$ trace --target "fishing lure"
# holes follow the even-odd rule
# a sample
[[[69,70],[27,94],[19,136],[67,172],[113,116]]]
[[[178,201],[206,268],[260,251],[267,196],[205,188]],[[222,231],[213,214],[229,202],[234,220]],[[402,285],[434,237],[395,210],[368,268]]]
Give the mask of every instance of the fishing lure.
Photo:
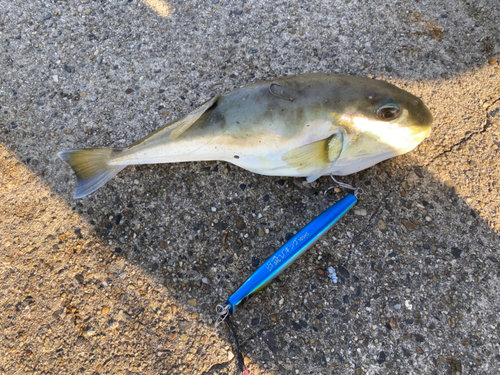
[[[244,299],[261,290],[286,269],[308,249],[356,204],[358,195],[362,190],[354,188],[350,185],[336,181],[332,175],[331,177],[334,182],[343,188],[354,190],[353,194],[349,194],[322,213],[305,226],[261,265],[228,299],[224,305],[217,305],[217,312],[219,315],[216,323],[216,327],[225,321],[233,334],[237,350],[237,359],[239,367],[243,371],[244,366],[236,332],[228,316],[234,314],[236,308]],[[327,197],[327,192],[333,188],[333,186],[325,191],[325,197]]]
[[[228,314],[234,314],[236,306],[240,304],[244,299],[261,290],[293,263],[299,257],[308,249],[336,223],[341,218],[355,205],[359,191],[346,184],[338,182],[334,179],[341,187],[353,189],[354,193],[348,195],[333,205],[309,223],[296,234],[261,265],[229,298],[224,305],[219,305],[217,310],[221,320],[225,319]]]

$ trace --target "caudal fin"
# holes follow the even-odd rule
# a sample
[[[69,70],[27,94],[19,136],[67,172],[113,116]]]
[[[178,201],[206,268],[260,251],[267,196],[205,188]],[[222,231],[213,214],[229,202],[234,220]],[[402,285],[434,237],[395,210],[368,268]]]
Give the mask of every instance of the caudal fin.
[[[71,166],[77,177],[77,186],[74,197],[75,199],[83,197],[93,192],[102,186],[124,168],[126,167],[122,165],[108,165],[108,162],[114,157],[121,153],[124,149],[114,148],[93,148],[95,149],[73,150],[68,150],[57,153],[60,158]]]

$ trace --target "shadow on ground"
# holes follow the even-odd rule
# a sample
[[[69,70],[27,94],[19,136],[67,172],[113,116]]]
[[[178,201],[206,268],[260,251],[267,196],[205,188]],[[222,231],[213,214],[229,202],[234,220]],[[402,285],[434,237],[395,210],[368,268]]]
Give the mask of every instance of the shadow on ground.
[[[316,189],[303,189],[294,180],[257,176],[224,163],[200,163],[129,168],[99,192],[84,200],[62,199],[3,146],[2,169],[9,172],[2,177],[2,236],[3,332],[9,339],[5,355],[18,358],[20,369],[42,370],[38,363],[69,370],[92,364],[96,372],[115,373],[126,369],[143,373],[201,373],[214,367],[210,373],[235,372],[227,332],[220,335],[213,330],[214,308],[290,235],[330,205],[320,195],[330,182],[323,177]],[[354,213],[350,214],[277,281],[248,302],[235,316],[246,363],[253,373],[305,371],[378,371],[423,366],[437,373],[494,369],[498,361],[498,215],[498,201],[487,199],[499,189],[497,158],[480,159],[482,148],[494,148],[498,139],[495,132],[484,132],[457,146],[450,156],[464,167],[465,177],[450,167],[447,152],[424,167],[416,166],[411,155],[388,161],[348,179],[366,190]],[[328,265],[336,266],[341,282],[335,286],[324,274]],[[148,361],[135,362],[136,353],[144,354]],[[468,187],[468,183],[478,178],[480,183]],[[49,342],[55,350],[43,350]],[[479,195],[481,200],[468,201]]]

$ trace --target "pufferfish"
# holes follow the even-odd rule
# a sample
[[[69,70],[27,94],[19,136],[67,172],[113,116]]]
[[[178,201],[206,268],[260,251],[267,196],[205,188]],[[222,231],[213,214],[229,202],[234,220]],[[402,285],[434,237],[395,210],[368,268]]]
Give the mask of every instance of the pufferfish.
[[[77,186],[74,198],[81,198],[97,190],[128,165],[221,160],[229,162],[254,173],[273,176],[305,177],[311,182],[324,175],[343,176],[363,170],[385,160],[411,151],[430,134],[433,118],[428,108],[419,98],[384,81],[361,77],[316,73],[276,78],[267,82],[259,82],[213,98],[183,117],[168,124],[125,148],[94,148],[59,152],[59,157],[71,166],[77,177]]]

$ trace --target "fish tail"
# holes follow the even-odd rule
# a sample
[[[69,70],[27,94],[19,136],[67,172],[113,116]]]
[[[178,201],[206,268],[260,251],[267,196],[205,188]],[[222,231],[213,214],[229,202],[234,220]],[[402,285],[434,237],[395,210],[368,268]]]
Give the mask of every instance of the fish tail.
[[[94,148],[92,149],[59,151],[58,155],[61,159],[69,164],[77,176],[77,187],[74,196],[75,199],[83,197],[93,192],[102,186],[119,172],[127,166],[125,165],[109,165],[109,162],[116,156],[123,152],[124,149],[118,148]]]

